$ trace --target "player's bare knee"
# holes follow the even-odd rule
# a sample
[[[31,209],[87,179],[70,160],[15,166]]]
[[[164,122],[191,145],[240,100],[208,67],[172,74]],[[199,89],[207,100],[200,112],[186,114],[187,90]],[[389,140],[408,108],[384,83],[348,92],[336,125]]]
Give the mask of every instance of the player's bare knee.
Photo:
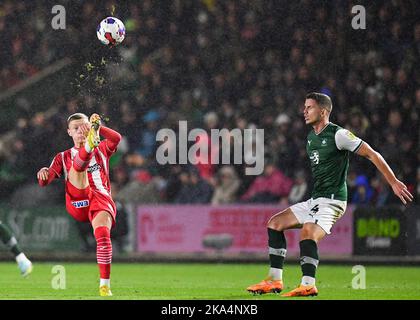
[[[288,208],[271,217],[267,224],[267,227],[278,231],[282,231],[287,229],[294,228],[299,226],[299,222],[298,221],[293,213],[290,208]]]
[[[318,243],[320,241],[321,241],[326,234],[320,227],[315,224],[311,223],[307,223],[305,224],[304,224],[301,230],[300,237],[300,241],[304,240],[309,239],[313,240]]]
[[[309,225],[311,224],[304,224],[304,225],[301,230],[300,236],[300,240],[304,240],[309,239],[315,240],[315,236],[313,228]]]
[[[300,238],[301,242],[302,240],[311,239],[313,238],[313,236],[310,231],[306,230],[307,229],[302,229],[301,231]]]
[[[276,221],[269,221],[267,224],[267,228],[274,229],[272,230],[282,231],[282,225],[279,223],[274,222]]]
[[[283,224],[283,219],[284,221],[282,214],[286,211],[283,211],[281,212],[270,218],[270,219],[267,224],[267,228],[269,228],[275,230],[280,231],[284,230],[285,226],[284,222]]]
[[[94,230],[98,227],[104,226],[109,228],[110,229],[111,229],[112,223],[112,219],[111,215],[107,212],[106,211],[102,211],[98,213],[97,213],[93,219],[92,222],[92,226]]]

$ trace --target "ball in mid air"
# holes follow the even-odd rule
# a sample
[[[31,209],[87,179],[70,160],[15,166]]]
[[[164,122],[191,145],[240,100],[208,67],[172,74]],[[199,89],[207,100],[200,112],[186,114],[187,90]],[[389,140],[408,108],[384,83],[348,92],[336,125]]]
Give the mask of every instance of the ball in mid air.
[[[100,41],[105,45],[110,46],[115,46],[119,44],[124,40],[125,36],[125,27],[122,21],[117,18],[113,17],[107,17],[101,21],[97,28],[97,36]]]

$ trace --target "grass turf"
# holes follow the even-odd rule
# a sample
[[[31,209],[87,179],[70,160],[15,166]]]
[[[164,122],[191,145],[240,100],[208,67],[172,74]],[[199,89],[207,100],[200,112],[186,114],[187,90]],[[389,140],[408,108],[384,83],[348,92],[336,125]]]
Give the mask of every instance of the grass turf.
[[[244,288],[259,281],[266,275],[268,266],[261,264],[162,264],[114,263],[112,267],[112,285],[113,297],[102,298],[98,296],[98,269],[96,264],[84,263],[58,263],[35,263],[33,273],[26,279],[21,277],[15,263],[0,263],[0,299],[59,299],[72,300],[77,299],[174,300],[191,300],[195,299],[206,300],[265,300],[276,299],[281,300],[297,298],[284,298],[277,294],[255,295],[249,294]],[[318,296],[298,299],[344,299],[353,300],[400,299],[405,300],[420,299],[420,271],[418,267],[366,266],[366,289],[352,289],[352,281],[356,274],[352,273],[352,266],[339,266],[323,265],[318,268],[317,277]],[[292,289],[300,282],[301,273],[299,265],[285,265],[284,277],[285,281],[285,292]],[[66,289],[54,289],[52,284],[56,279],[57,274],[52,272],[54,264],[65,266],[65,281]]]

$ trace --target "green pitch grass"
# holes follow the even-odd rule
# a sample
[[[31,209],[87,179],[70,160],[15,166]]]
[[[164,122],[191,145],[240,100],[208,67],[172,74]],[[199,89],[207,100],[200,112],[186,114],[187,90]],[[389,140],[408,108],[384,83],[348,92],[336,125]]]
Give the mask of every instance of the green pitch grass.
[[[112,268],[112,285],[113,297],[102,298],[98,296],[98,270],[96,264],[80,263],[82,264],[58,262],[56,263],[35,263],[33,273],[26,279],[21,277],[15,263],[0,263],[0,299],[124,299],[155,300],[180,299],[189,300],[198,299],[209,300],[213,299],[222,300],[244,300],[295,299],[297,298],[284,298],[277,294],[251,295],[244,288],[259,281],[266,275],[267,266],[263,264],[138,264],[113,263]],[[356,290],[352,288],[352,280],[357,275],[352,273],[352,266],[334,266],[322,265],[318,270],[317,285],[319,292],[318,297],[301,298],[296,299],[363,299],[420,299],[420,269],[416,267],[394,267],[366,266],[366,289]],[[300,269],[298,265],[287,264],[284,273],[286,291],[294,288],[300,281]],[[65,269],[65,289],[53,289],[53,283],[57,283],[57,274],[52,272],[54,265],[62,265]]]

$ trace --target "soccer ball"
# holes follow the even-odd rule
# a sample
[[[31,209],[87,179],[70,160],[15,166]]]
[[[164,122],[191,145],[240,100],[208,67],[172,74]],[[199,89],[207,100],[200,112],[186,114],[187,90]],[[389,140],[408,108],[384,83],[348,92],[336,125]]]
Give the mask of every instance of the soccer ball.
[[[97,28],[97,36],[100,41],[105,45],[110,46],[115,46],[119,44],[124,40],[125,36],[125,27],[122,21],[117,18],[113,17],[107,17],[101,21]]]

